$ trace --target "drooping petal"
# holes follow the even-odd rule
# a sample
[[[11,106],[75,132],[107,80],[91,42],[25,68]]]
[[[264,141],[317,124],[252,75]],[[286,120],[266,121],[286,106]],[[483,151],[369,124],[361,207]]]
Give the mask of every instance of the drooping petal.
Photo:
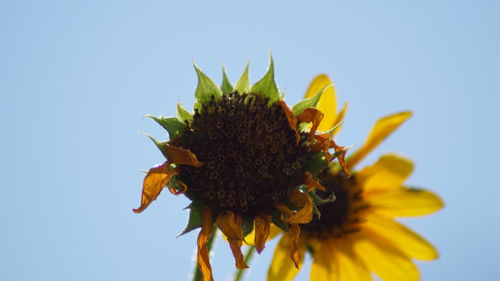
[[[351,234],[349,237],[352,241],[354,247],[354,251],[358,257],[362,259],[363,263],[369,268],[369,270],[374,272],[384,281],[419,281],[419,273],[414,263],[407,256],[384,239],[373,233],[363,228],[361,231]]]
[[[311,173],[307,172],[305,174],[304,184],[308,187],[308,191],[311,191],[317,189],[321,190],[326,192],[326,189],[318,180],[314,179],[313,175]]]
[[[290,257],[290,249],[292,246],[292,240],[290,235],[285,234],[280,240],[275,249],[272,261],[270,266],[268,270],[267,279],[269,281],[273,281],[277,280],[284,281],[292,281],[299,271],[295,266]],[[299,244],[299,257],[300,255],[299,265],[302,264],[306,248],[305,245]]]
[[[394,131],[404,122],[412,116],[411,112],[406,111],[390,115],[382,118],[378,120],[372,129],[364,144],[347,159],[347,166],[349,169],[353,167],[358,163],[387,137]]]
[[[429,261],[438,258],[438,252],[430,243],[418,234],[406,227],[390,218],[375,214],[366,215],[366,220],[363,224],[363,227],[379,235],[392,243],[405,254],[413,258]]]
[[[243,220],[241,216],[237,215],[230,211],[226,211],[218,215],[216,223],[220,230],[226,235],[230,245],[233,255],[235,259],[236,268],[241,269],[249,268],[248,267],[244,260],[244,257],[241,251],[241,247],[243,239],[243,231],[242,226]]]
[[[149,170],[143,182],[143,187],[141,199],[141,204],[139,208],[132,210],[136,213],[139,213],[146,209],[152,201],[156,200],[156,199],[162,190],[175,175],[179,172],[176,170],[169,171],[170,162],[166,162],[162,164],[154,167]]]
[[[282,109],[285,114],[286,117],[290,128],[293,130],[294,130],[296,140],[296,144],[298,144],[300,140],[300,136],[297,127],[297,119],[290,108],[288,106],[283,100],[278,100],[277,103]]]
[[[442,208],[444,204],[440,197],[430,191],[419,189],[400,188],[392,191],[375,192],[370,193],[369,196],[365,196],[365,199],[370,206],[379,213],[391,217],[406,217],[427,215],[433,213]]]
[[[261,253],[265,246],[265,242],[267,241],[270,234],[270,231],[272,216],[268,215],[257,215],[254,222],[255,228],[255,236],[254,241],[256,249],[258,253]]]
[[[191,152],[191,150],[168,144],[165,148],[168,160],[173,163],[178,164],[190,165],[192,166],[199,167],[203,164],[197,159],[195,154]]]
[[[338,253],[335,247],[334,248],[330,240],[324,240],[320,245],[320,247],[314,252],[313,261],[310,274],[310,280],[319,281],[336,281],[340,280],[339,272],[338,259]],[[344,280],[347,281],[352,281],[350,280]]]
[[[301,123],[301,122],[312,123],[312,126],[310,130],[309,137],[312,139],[322,120],[324,116],[322,112],[315,108],[309,107],[311,108],[306,108],[297,118],[298,122]]]
[[[381,190],[391,190],[398,189],[402,186],[404,182],[412,173],[414,166],[412,161],[394,154],[387,154],[380,157],[378,161],[374,165],[363,168],[358,174],[357,179],[363,187],[363,191],[366,192]]]
[[[212,219],[212,212],[208,209],[204,209],[202,216],[202,222],[203,222],[201,231],[199,233],[197,241],[198,250],[197,253],[198,265],[203,277],[203,281],[213,281],[212,271],[209,259],[209,253],[208,249],[207,244],[210,238],[212,231],[213,224]]]
[[[325,115],[318,128],[318,130],[323,131],[328,131],[336,124],[337,116],[337,110],[335,89],[332,82],[329,77],[325,74],[321,74],[316,76],[310,84],[308,90],[306,91],[305,98],[311,97],[317,93],[322,89],[328,86],[331,87],[326,88],[319,101],[318,100],[317,108]]]
[[[283,232],[280,228],[273,224],[271,224],[270,228],[270,232],[267,240],[269,240],[273,239],[278,236],[278,235],[283,233]],[[255,246],[254,242],[255,240],[255,227],[245,238],[243,242],[244,243],[247,245],[251,245]]]
[[[302,258],[300,254],[300,248],[298,244],[299,239],[300,235],[300,227],[295,223],[291,223],[293,224],[289,224],[289,235],[291,236],[292,242],[291,248],[290,255],[291,260],[293,261],[296,268],[299,269],[300,267],[300,262]]]
[[[372,281],[373,279],[369,270],[360,258],[355,254],[351,241],[347,239],[340,239],[334,242],[334,246],[337,251],[337,260],[339,276],[341,280]]]

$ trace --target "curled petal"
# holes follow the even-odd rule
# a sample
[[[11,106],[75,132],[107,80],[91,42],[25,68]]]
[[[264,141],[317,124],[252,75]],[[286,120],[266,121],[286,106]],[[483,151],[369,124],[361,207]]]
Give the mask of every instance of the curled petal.
[[[257,215],[255,218],[255,235],[254,242],[256,249],[258,253],[261,253],[264,248],[265,248],[265,244],[270,234],[270,228],[271,224],[272,216],[268,215]]]
[[[169,161],[154,167],[149,170],[143,182],[143,187],[141,199],[141,207],[132,210],[136,213],[139,213],[146,209],[152,201],[156,200],[156,199],[162,190],[174,176],[178,174],[178,170],[174,169],[171,171],[169,171]]]
[[[315,108],[309,107],[311,108],[307,108],[298,116],[297,120],[298,118],[299,123],[304,122],[308,123],[312,122],[312,126],[310,131],[309,136],[312,139],[315,134],[316,131],[323,118],[324,114],[322,112]]]
[[[237,215],[230,211],[226,211],[218,216],[216,221],[217,225],[222,232],[227,236],[227,240],[229,241],[232,252],[235,259],[236,264],[236,268],[241,269],[249,268],[247,267],[249,266],[245,263],[243,255],[241,251],[241,247],[243,239],[243,233],[242,224],[243,220],[241,216]]]
[[[197,253],[198,265],[203,277],[203,281],[213,281],[212,271],[209,259],[209,253],[208,249],[207,244],[210,238],[212,231],[213,224],[212,221],[212,214],[210,209],[204,209],[202,215],[202,228],[198,236],[197,243],[198,249]]]
[[[315,189],[318,189],[326,192],[326,188],[318,181],[314,179],[312,174],[308,172],[306,172],[305,175],[304,184],[308,187],[308,191],[311,191]]]
[[[308,223],[312,220],[313,212],[313,205],[312,200],[310,196],[297,190],[293,190],[288,199],[292,204],[300,209],[296,211],[293,211],[286,206],[282,204],[277,205],[276,208],[284,215],[283,220],[286,222],[291,224],[296,223],[302,223],[300,224]]]
[[[300,136],[298,131],[297,128],[297,119],[293,113],[293,112],[283,100],[278,100],[277,103],[282,109],[288,121],[290,128],[294,130],[296,139],[296,144],[298,144],[300,140]]]
[[[177,164],[192,165],[190,166],[200,167],[202,164],[197,158],[195,154],[191,152],[191,150],[168,144],[165,149],[169,162],[171,162]]]

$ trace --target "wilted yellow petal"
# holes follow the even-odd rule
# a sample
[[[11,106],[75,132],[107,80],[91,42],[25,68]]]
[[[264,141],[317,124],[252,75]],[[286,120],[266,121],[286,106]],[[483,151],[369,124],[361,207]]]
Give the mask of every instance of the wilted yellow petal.
[[[313,96],[326,87],[329,86],[329,87],[325,89],[322,95],[319,100],[316,108],[320,110],[325,115],[318,128],[318,130],[323,131],[328,131],[336,124],[337,114],[336,110],[337,110],[335,89],[332,82],[329,77],[325,74],[320,74],[314,78],[305,94],[305,99]]]
[[[310,280],[319,281],[336,281],[340,280],[339,272],[338,259],[338,253],[335,247],[334,248],[330,240],[324,240],[320,245],[320,247],[314,252],[313,261],[310,274]],[[350,280],[344,280],[347,281],[352,281]]]
[[[393,114],[382,118],[378,120],[372,129],[364,144],[347,159],[347,166],[349,169],[353,167],[358,163],[377,146],[388,136],[400,126],[400,125],[413,115],[411,112],[401,112],[399,113]]]
[[[243,239],[243,235],[242,224],[243,221],[241,216],[237,215],[230,211],[226,211],[218,215],[216,223],[219,228],[226,236],[228,241],[229,241],[232,252],[235,259],[236,268],[241,269],[249,268],[247,267],[249,266],[245,263],[243,255],[241,251],[241,247]]]
[[[407,178],[411,175],[414,167],[412,161],[394,154],[386,154],[379,158],[379,159],[376,163],[361,170],[358,174],[357,179],[363,187],[363,191],[366,192],[381,190],[399,189]]]
[[[283,100],[278,100],[277,103],[282,109],[285,114],[286,117],[290,128],[293,130],[294,130],[296,140],[296,144],[298,144],[300,140],[300,136],[297,127],[297,119],[293,113],[293,112]]]
[[[270,233],[268,237],[268,241],[269,240],[273,239],[280,234],[284,233],[283,232],[280,228],[273,224],[271,224],[270,229]],[[255,227],[245,238],[243,242],[247,245],[254,245],[255,235]],[[225,238],[226,240],[228,239],[226,238]]]
[[[191,152],[191,150],[179,147],[169,144],[165,146],[165,149],[168,160],[173,163],[178,164],[190,165],[192,166],[199,167],[203,164],[202,163],[198,161],[195,154]]]
[[[435,194],[429,191],[420,189],[413,189],[401,188],[392,191],[376,192],[369,193],[369,196],[365,196],[365,199],[368,203],[377,213],[392,217],[406,217],[426,215],[433,213],[442,208],[444,205],[443,201]]]
[[[254,241],[256,249],[258,253],[261,253],[265,246],[265,242],[267,241],[270,234],[270,228],[271,224],[272,216],[268,215],[257,215],[254,222],[255,228],[255,237]]]
[[[361,231],[354,233],[349,236],[353,244],[355,253],[363,262],[367,266],[369,270],[374,272],[384,281],[419,281],[419,274],[418,270],[410,258],[394,247],[384,239],[373,233],[363,228]]]
[[[315,108],[309,107],[304,110],[297,118],[297,119],[299,123],[304,122],[308,123],[312,122],[312,126],[310,130],[309,137],[312,139],[322,120],[324,116],[322,112]]]
[[[366,266],[358,256],[354,252],[352,243],[346,239],[340,239],[335,241],[333,247],[336,248],[337,256],[336,254],[338,268],[339,278],[341,280],[371,281],[373,279],[369,271]]]
[[[326,191],[326,189],[318,180],[314,179],[313,175],[311,173],[307,172],[305,174],[304,184],[307,186],[309,192],[316,189],[327,192]]]
[[[363,223],[363,227],[379,235],[392,243],[405,254],[413,258],[429,261],[438,258],[438,252],[431,244],[422,237],[408,228],[390,218],[387,218],[383,216],[374,214],[369,214],[365,219],[367,220]]]
[[[202,228],[199,233],[197,241],[198,249],[197,253],[198,265],[204,281],[213,281],[212,271],[209,259],[209,253],[208,249],[207,244],[210,238],[212,231],[213,224],[211,211],[208,209],[204,209],[202,215]]]
[[[300,209],[294,212],[284,205],[282,204],[276,206],[277,209],[284,214],[284,220],[288,223],[307,223],[312,220],[313,210],[312,200],[310,196],[297,190],[295,190],[290,193],[289,200],[292,204]]]
[[[169,171],[170,162],[166,162],[162,164],[154,167],[149,170],[143,182],[143,187],[141,199],[141,207],[132,210],[136,213],[139,213],[148,207],[150,203],[156,199],[162,190],[168,183],[172,177],[179,173],[175,170]]]
[[[292,240],[289,234],[285,234],[280,240],[275,249],[272,261],[270,266],[268,270],[267,279],[269,281],[279,280],[282,281],[292,281],[299,271],[295,266],[290,257],[290,250],[292,246]],[[305,245],[299,244],[299,252],[300,257],[299,264],[302,264],[306,248],[305,249]]]
[[[290,257],[291,259],[294,263],[296,268],[299,269],[300,267],[300,262],[302,258],[300,254],[300,249],[298,243],[300,235],[300,228],[298,224],[292,223],[293,224],[289,224],[289,235],[291,236],[292,240],[292,245],[290,253]]]

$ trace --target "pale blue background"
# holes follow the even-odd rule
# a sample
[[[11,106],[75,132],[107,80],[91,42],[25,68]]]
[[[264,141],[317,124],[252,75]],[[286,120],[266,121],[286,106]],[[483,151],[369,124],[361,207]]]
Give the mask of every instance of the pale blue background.
[[[414,159],[418,165],[409,183],[431,188],[445,199],[448,207],[436,215],[405,221],[436,244],[443,256],[435,263],[419,263],[423,280],[498,280],[500,251],[498,164],[498,123],[500,56],[500,6],[498,1],[455,1],[306,1],[203,1],[4,1],[0,2],[0,161],[1,184],[0,207],[0,280],[187,280],[195,247],[195,233],[176,239],[186,220],[186,199],[165,193],[141,215],[132,214],[131,208],[138,206],[143,175],[138,171],[163,161],[161,154],[138,130],[164,139],[165,133],[154,122],[142,118],[143,114],[174,115],[177,100],[191,107],[196,80],[191,64],[193,58],[206,73],[220,81],[221,63],[225,64],[233,81],[239,76],[247,59],[251,59],[251,76],[254,81],[264,73],[271,48],[276,62],[277,80],[292,104],[299,100],[312,77],[321,72],[329,73],[335,81],[340,100],[351,103],[344,130],[338,138],[340,144],[359,146],[377,117],[404,109],[414,110],[415,116],[367,160],[372,161],[383,152],[398,151]],[[227,280],[234,268],[228,245],[219,241],[213,263],[216,280]],[[273,243],[253,265],[249,280],[263,280],[272,252]],[[307,264],[299,280],[306,280],[310,269]]]

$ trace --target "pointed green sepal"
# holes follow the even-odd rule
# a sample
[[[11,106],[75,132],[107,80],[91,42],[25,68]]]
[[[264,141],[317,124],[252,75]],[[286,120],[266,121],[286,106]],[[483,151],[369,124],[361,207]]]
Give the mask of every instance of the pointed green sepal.
[[[235,89],[237,91],[241,94],[244,93],[249,93],[250,89],[249,70],[249,63],[246,64],[244,71],[240,77],[239,78],[236,84]]]
[[[297,116],[301,114],[306,108],[312,107],[316,107],[318,103],[319,100],[326,89],[332,85],[329,85],[323,88],[314,95],[311,97],[301,101],[295,105],[293,107],[293,112],[295,116]]]
[[[233,91],[234,89],[234,88],[230,82],[229,79],[227,75],[226,69],[227,68],[223,67],[223,78],[221,86],[221,89],[223,94],[227,94]]]
[[[163,117],[156,117],[151,115],[147,115],[145,116],[152,119],[155,121],[165,129],[168,131],[170,140],[174,139],[178,136],[185,130],[186,126],[184,123],[183,123],[178,119],[174,117],[169,118]]]
[[[264,77],[253,85],[250,92],[258,94],[262,94],[270,99],[270,103],[274,103],[280,98],[280,94],[274,78],[274,65],[273,60],[271,55],[270,62],[268,70]]]
[[[198,77],[198,83],[197,87],[195,91],[195,96],[198,101],[202,103],[207,102],[211,100],[212,96],[217,100],[222,96],[222,92],[220,88],[207,76],[194,64],[193,65]]]
[[[186,109],[183,106],[179,101],[177,104],[177,115],[179,120],[183,122],[187,121],[190,122],[192,121],[193,117],[193,115]]]
[[[151,136],[147,134],[143,133],[149,138],[150,138],[160,151],[161,151],[165,158],[167,158],[166,147],[168,142],[161,142],[157,140]]]
[[[202,226],[203,222],[202,218],[203,208],[198,204],[192,203],[191,205],[187,207],[190,211],[189,216],[188,223],[186,227],[181,233],[177,235],[177,237],[181,236],[197,228],[203,227]]]

